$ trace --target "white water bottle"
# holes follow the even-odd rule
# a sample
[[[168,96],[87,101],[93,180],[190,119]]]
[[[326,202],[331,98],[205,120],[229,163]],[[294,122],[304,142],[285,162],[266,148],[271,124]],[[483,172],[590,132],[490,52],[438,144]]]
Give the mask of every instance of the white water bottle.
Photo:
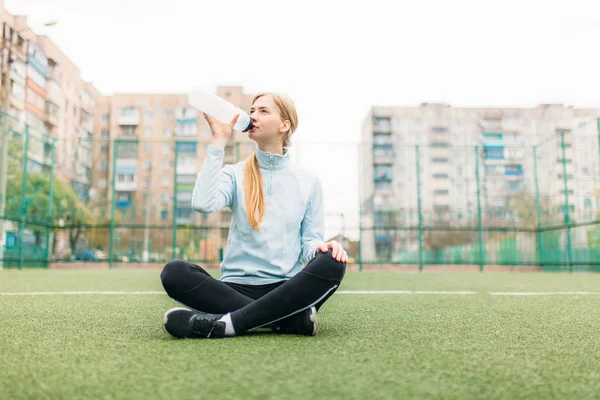
[[[235,116],[239,114],[239,118],[234,127],[235,130],[246,132],[252,128],[252,121],[249,115],[244,111],[213,93],[200,89],[195,89],[190,93],[188,101],[191,105],[199,110],[220,121],[226,123],[230,123]]]

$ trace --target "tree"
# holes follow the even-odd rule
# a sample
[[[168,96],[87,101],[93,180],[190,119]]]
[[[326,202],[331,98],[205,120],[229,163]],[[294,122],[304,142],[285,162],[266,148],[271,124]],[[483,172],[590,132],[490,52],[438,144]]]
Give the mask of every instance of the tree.
[[[63,229],[67,230],[71,253],[75,252],[77,242],[82,236],[86,229],[84,225],[91,219],[91,213],[87,206],[77,195],[74,189],[59,177],[55,177],[52,202],[52,220],[49,219],[48,211],[50,188],[50,174],[38,173],[27,174],[25,203],[21,205],[23,173],[19,172],[11,176],[7,183],[7,192],[11,194],[7,198],[6,215],[17,216],[25,215],[26,221],[30,223],[29,228],[36,237],[36,244],[40,245],[41,237],[49,226],[55,235]]]

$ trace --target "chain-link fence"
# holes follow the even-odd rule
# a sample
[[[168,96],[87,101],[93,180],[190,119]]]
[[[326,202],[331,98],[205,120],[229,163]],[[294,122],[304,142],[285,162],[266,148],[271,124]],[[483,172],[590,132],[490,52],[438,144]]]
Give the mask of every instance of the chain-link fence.
[[[335,238],[346,246],[352,263],[362,265],[410,265],[418,267],[442,265],[507,266],[540,266],[547,270],[598,270],[600,263],[600,151],[596,120],[571,130],[560,132],[534,146],[527,146],[517,138],[501,134],[483,134],[482,143],[472,146],[433,137],[428,145],[411,145],[395,142],[393,137],[375,136],[371,143],[296,143],[290,150],[292,160],[317,173],[325,191],[326,240]],[[178,258],[205,264],[218,264],[225,253],[231,212],[227,210],[209,215],[196,213],[190,207],[193,185],[205,156],[209,140],[190,137],[146,138],[124,129],[117,140],[103,133],[94,137],[88,130],[51,137],[12,117],[3,114],[1,122],[5,165],[1,164],[6,188],[2,214],[4,244],[0,258],[4,267],[57,266],[74,262],[108,266],[159,264]],[[225,163],[244,161],[254,149],[254,143],[238,136],[225,149]]]

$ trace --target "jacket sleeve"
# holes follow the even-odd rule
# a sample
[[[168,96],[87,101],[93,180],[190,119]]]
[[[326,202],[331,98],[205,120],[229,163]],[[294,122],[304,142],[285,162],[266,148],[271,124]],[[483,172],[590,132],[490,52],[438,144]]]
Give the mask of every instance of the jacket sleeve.
[[[198,212],[205,213],[214,213],[226,207],[232,208],[235,201],[236,185],[234,172],[231,166],[227,165],[222,167],[224,155],[224,151],[216,146],[209,145],[207,148],[207,155],[198,174],[192,194],[192,199],[191,204],[193,209]]]
[[[301,224],[301,237],[302,249],[301,256],[303,262],[309,262],[316,254],[318,245],[324,242],[324,212],[323,191],[321,181],[316,178],[309,198],[307,204],[307,208]]]

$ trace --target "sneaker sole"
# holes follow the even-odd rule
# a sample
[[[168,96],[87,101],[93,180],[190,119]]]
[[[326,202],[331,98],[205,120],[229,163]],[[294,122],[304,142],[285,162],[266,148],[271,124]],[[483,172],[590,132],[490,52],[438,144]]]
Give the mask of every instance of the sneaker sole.
[[[172,336],[170,332],[166,329],[166,325],[168,321],[168,315],[172,312],[180,310],[183,310],[190,311],[190,309],[182,307],[174,307],[176,308],[172,308],[166,311],[163,317],[163,328],[168,334]]]
[[[311,313],[309,317],[310,321],[313,322],[313,329],[312,336],[314,336],[317,334],[318,330],[318,321],[316,308],[314,306],[310,308],[311,312]]]

